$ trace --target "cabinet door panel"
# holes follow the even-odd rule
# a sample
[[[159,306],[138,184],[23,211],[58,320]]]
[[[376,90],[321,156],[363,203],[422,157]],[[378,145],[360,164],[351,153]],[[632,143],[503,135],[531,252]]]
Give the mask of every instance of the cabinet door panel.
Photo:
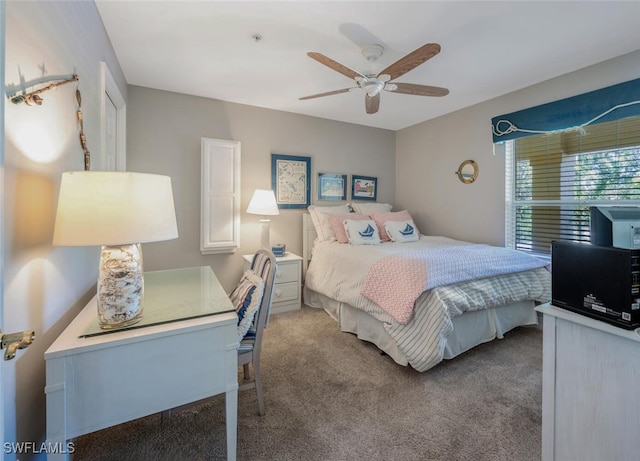
[[[234,253],[240,244],[240,142],[232,141],[202,138],[201,167],[202,171],[201,186],[201,254],[222,253]]]
[[[206,228],[207,234],[207,240],[212,247],[214,244],[232,246],[234,243],[234,228],[232,220],[222,220],[212,219]],[[211,197],[209,200],[208,209],[211,216],[229,216],[234,214],[233,208],[234,204],[232,198],[228,197]]]

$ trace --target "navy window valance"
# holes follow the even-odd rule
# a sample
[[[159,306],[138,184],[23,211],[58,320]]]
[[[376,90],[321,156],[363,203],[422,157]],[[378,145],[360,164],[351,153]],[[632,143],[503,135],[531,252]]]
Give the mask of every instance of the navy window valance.
[[[583,94],[492,118],[493,142],[501,142],[526,136],[582,128],[592,123],[597,123],[640,115],[640,78]]]

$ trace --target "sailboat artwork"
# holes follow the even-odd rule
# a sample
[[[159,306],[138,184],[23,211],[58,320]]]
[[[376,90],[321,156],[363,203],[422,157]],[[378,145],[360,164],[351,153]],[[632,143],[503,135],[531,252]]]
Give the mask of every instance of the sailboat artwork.
[[[414,227],[407,223],[406,227],[402,230],[399,230],[400,233],[405,236],[412,235],[414,231]]]
[[[364,238],[370,238],[372,237],[374,233],[374,229],[370,223],[365,229],[364,231],[358,231],[359,235]]]

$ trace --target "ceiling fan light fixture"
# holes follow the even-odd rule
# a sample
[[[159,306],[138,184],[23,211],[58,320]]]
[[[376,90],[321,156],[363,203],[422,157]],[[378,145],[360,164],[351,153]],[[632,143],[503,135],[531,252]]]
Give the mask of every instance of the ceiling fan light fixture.
[[[384,86],[384,82],[382,82],[378,80],[370,80],[368,81],[363,83],[361,87],[362,87],[369,96],[372,97],[380,93]]]

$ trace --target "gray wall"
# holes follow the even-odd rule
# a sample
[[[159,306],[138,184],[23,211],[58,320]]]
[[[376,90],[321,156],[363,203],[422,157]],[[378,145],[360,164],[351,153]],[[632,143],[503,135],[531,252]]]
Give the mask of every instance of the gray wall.
[[[98,263],[99,248],[55,248],[50,245],[59,184],[62,171],[83,169],[83,154],[78,138],[75,92],[77,86],[81,91],[85,131],[96,169],[100,167],[101,145],[100,110],[100,60],[107,63],[123,95],[127,90],[124,77],[93,2],[12,2],[6,2],[6,29],[0,26],[0,34],[6,34],[5,85],[18,84],[22,75],[27,82],[40,76],[77,73],[80,78],[78,84],[70,83],[43,94],[43,106],[30,106],[5,103],[5,159],[3,200],[4,252],[4,306],[3,331],[11,332],[34,328],[37,339],[29,348],[19,352],[15,360],[2,364],[5,433],[1,436],[4,442],[38,442],[45,434],[45,371],[44,352],[79,310],[93,296]],[[7,454],[4,459],[15,459],[15,455]]]
[[[395,177],[395,133],[390,131],[197,97],[129,85],[129,96],[127,132],[127,170],[169,175],[172,179],[179,234],[176,240],[147,244],[143,247],[145,270],[210,265],[227,290],[231,289],[240,277],[242,270],[242,254],[253,253],[260,245],[259,216],[244,213],[255,188],[271,189],[271,153],[308,156],[312,158],[312,199],[316,198],[315,182],[316,172],[326,172],[377,176],[379,181],[378,201],[394,203]],[[241,248],[235,255],[201,255],[199,249],[200,227],[200,142],[202,137],[241,141],[241,199],[242,205]],[[298,254],[302,253],[302,209],[284,209],[271,219],[271,242],[285,242],[288,250]]]
[[[562,76],[397,132],[396,137],[396,203],[399,208],[407,208],[415,217],[421,232],[433,235],[445,235],[469,241],[503,245],[505,240],[504,200],[505,196],[504,165],[504,154],[498,150],[494,156],[490,118],[503,114],[583,93],[640,77],[640,51],[630,54]],[[454,173],[460,163],[467,159],[473,159],[479,163],[479,176],[475,183],[464,185]]]

